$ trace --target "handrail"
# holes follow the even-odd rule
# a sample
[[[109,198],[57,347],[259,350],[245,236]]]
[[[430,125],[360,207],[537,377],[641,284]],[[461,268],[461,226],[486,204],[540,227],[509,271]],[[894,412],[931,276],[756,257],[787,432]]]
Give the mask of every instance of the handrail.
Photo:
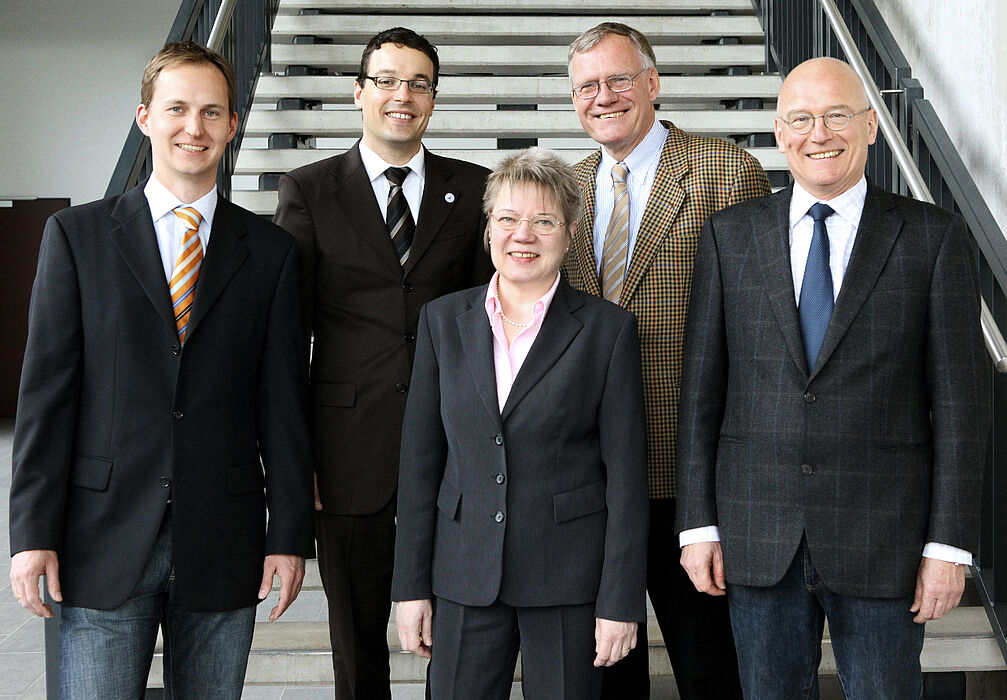
[[[238,0],[224,0],[219,8],[206,45],[212,51],[219,52],[223,43],[227,28]]]
[[[891,149],[910,190],[916,199],[934,204],[934,200],[893,119],[854,41],[833,0],[819,0],[848,61],[863,82],[870,102],[878,116],[878,121],[886,142]],[[981,296],[981,324],[984,341],[998,373],[1007,373],[1007,342]]]

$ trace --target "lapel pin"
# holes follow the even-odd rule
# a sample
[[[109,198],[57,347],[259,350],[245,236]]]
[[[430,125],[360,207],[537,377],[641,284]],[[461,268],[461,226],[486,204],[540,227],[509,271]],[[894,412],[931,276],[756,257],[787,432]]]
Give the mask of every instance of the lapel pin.
[[[453,193],[449,192],[444,195],[444,199],[447,203],[451,203],[455,200],[455,196]]]

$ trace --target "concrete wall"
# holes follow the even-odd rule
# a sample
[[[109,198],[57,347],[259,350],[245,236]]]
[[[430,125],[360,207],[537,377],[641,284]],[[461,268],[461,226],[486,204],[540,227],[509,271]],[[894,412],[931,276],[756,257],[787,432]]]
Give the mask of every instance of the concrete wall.
[[[0,199],[24,196],[47,197],[69,197],[74,205],[102,197],[104,193],[139,101],[139,84],[145,62],[162,46],[178,8],[178,2],[151,0],[2,0],[3,37],[0,41],[0,93],[3,107],[0,111],[0,151],[3,155],[3,166],[0,170]]]
[[[1007,45],[1003,40],[1007,33],[1007,2],[996,0],[874,0],[913,69],[913,74],[922,84],[925,96],[932,104],[1001,228],[1007,233],[1007,86]]]

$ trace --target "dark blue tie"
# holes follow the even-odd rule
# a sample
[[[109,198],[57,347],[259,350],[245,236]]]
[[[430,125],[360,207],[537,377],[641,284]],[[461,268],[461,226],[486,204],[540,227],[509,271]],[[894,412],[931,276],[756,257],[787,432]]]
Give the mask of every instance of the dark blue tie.
[[[799,312],[809,373],[814,367],[827,329],[834,305],[833,286],[829,260],[829,240],[825,220],[835,211],[827,205],[819,202],[812,206],[808,213],[814,220],[814,230],[804,274],[799,303]]]

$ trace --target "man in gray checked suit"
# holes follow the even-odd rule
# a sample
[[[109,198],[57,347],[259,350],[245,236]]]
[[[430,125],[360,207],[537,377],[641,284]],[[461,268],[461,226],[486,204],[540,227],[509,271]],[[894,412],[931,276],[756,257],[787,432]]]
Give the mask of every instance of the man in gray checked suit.
[[[698,590],[728,598],[746,698],[818,698],[817,672],[824,619],[828,619],[839,672],[848,698],[919,698],[923,689],[919,659],[925,621],[939,618],[957,605],[964,587],[964,573],[978,542],[978,502],[988,429],[986,365],[980,330],[978,283],[971,240],[961,218],[930,205],[882,192],[864,178],[868,147],[876,139],[877,117],[851,67],[834,59],[814,59],[795,68],[782,85],[775,128],[779,148],[786,156],[796,183],[780,192],[723,210],[709,219],[699,242],[686,333],[678,451],[679,530],[683,565]]]

